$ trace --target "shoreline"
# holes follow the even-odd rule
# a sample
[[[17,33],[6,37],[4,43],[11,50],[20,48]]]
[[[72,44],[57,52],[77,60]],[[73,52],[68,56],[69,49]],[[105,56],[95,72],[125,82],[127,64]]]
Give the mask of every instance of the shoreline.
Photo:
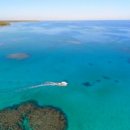
[[[0,21],[0,26],[6,26],[10,25],[10,22],[6,21]]]
[[[16,23],[21,22],[41,22],[37,20],[0,20],[0,27],[4,26],[8,26],[12,24],[10,23],[15,23],[18,22]]]

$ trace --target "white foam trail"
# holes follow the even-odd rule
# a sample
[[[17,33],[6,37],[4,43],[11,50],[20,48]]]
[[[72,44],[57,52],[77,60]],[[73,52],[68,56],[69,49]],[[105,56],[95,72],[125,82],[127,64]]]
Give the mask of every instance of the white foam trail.
[[[24,88],[19,90],[16,90],[16,92],[19,92],[24,91],[30,89],[38,88],[46,86],[54,86],[63,87],[67,87],[68,85],[68,83],[64,81],[60,82],[47,82],[33,86]]]
[[[39,84],[41,85],[37,85],[29,87],[30,89],[33,88],[38,88],[44,86],[44,84]]]
[[[33,86],[30,87],[30,89],[33,88],[37,88],[45,86],[54,86],[65,87],[69,84],[67,82],[63,81],[61,82],[45,82],[45,83]]]

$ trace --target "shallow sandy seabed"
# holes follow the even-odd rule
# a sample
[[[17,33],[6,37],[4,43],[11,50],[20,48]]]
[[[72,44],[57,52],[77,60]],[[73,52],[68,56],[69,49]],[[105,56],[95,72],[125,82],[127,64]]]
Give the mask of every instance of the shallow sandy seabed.
[[[27,59],[29,56],[29,54],[23,53],[15,53],[7,55],[7,58],[12,59],[20,60]]]

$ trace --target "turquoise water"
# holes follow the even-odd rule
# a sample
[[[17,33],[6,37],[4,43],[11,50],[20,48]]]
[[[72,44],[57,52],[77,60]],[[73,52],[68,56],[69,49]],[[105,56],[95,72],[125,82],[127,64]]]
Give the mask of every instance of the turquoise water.
[[[60,22],[54,22],[14,23],[10,26],[2,27],[0,29],[0,107],[1,109],[8,106],[32,99],[37,101],[43,105],[52,105],[61,108],[66,114],[68,118],[68,130],[130,130],[130,21],[94,21]],[[43,82],[50,81],[58,82],[66,80],[69,84],[68,87],[63,88],[57,87],[41,87],[33,89],[27,89],[31,86],[43,83]],[[14,53],[26,53],[30,55],[29,59],[20,60],[8,59],[7,55]],[[82,83],[89,82],[91,85],[87,87]]]

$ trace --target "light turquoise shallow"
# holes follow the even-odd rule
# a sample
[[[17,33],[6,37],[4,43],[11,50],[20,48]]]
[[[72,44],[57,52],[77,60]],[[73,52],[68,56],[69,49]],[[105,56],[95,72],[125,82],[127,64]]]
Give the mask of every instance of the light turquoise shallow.
[[[68,130],[130,130],[130,21],[94,21],[60,22],[54,22],[14,23],[10,26],[0,28],[0,107],[1,109],[8,106],[32,99],[37,101],[43,105],[52,105],[61,108],[67,115],[69,125]],[[48,81],[60,82],[66,80],[69,84],[69,86],[65,88],[53,87],[42,87],[33,89],[29,89],[29,87],[35,85]],[[23,60],[13,60],[5,58],[7,55],[13,53],[21,53],[19,52],[29,54],[30,58]],[[90,82],[91,86],[87,87],[82,84],[86,82]]]

